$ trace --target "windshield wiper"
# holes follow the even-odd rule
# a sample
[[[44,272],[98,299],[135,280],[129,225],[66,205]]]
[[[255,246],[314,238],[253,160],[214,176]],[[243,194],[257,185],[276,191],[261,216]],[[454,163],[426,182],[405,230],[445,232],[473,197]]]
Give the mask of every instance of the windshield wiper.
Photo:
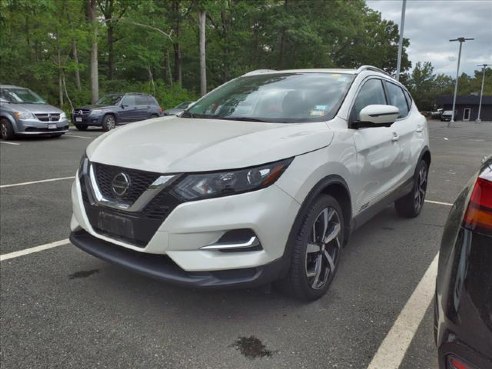
[[[191,118],[208,119],[212,119],[217,118],[216,116],[204,114],[200,114],[192,113],[188,111],[186,111],[179,117],[186,118]]]
[[[247,117],[222,117],[218,116],[213,118],[225,120],[242,121],[261,122],[268,122],[268,121],[257,118]]]

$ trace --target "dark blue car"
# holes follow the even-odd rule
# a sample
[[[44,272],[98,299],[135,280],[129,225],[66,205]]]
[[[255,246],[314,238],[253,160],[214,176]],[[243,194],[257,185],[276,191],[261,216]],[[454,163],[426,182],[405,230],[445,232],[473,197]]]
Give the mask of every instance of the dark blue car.
[[[75,108],[72,114],[72,120],[78,130],[85,130],[90,126],[97,126],[101,127],[106,131],[113,129],[117,125],[158,117],[162,115],[162,110],[157,101],[153,96],[141,93],[127,93],[123,94],[113,94],[107,95],[99,99],[95,105],[84,106],[79,108]]]
[[[486,160],[477,174],[459,196],[451,210],[444,230],[439,258],[439,267],[436,287],[435,314],[435,337],[438,348],[440,369],[492,369],[492,158]]]

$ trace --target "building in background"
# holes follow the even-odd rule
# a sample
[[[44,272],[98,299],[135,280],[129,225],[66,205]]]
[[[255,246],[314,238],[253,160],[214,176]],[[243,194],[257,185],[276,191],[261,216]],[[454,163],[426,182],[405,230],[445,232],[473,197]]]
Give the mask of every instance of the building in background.
[[[476,95],[471,95],[467,96],[457,96],[455,110],[456,108],[455,121],[475,121],[478,117],[479,106],[480,100],[480,96]],[[492,96],[483,96],[480,117],[482,121],[487,121],[492,122]],[[437,105],[445,111],[451,111],[453,104],[453,95],[446,95],[437,97]]]

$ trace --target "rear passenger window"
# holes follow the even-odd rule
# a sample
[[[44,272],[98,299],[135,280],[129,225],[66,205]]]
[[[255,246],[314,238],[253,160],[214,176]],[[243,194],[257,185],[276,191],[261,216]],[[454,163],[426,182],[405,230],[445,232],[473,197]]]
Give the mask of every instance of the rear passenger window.
[[[125,95],[122,100],[122,104],[128,106],[135,106],[135,96],[131,95]]]
[[[135,104],[138,105],[149,105],[149,103],[147,97],[148,96],[140,95],[135,95]]]
[[[397,106],[400,112],[399,118],[403,118],[407,116],[409,111],[407,101],[402,89],[398,86],[390,82],[386,82],[386,88],[387,86],[389,105]]]
[[[360,111],[366,106],[375,104],[386,105],[386,100],[384,91],[382,81],[378,79],[370,79],[362,86],[354,103],[351,114],[351,120],[356,121],[360,119]]]

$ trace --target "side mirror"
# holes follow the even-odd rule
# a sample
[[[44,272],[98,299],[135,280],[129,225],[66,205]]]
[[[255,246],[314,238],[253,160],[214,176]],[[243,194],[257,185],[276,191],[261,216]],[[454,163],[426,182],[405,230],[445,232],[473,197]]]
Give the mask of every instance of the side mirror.
[[[398,118],[399,114],[399,110],[396,106],[388,105],[378,105],[369,105],[363,108],[360,112],[360,117],[358,122],[355,122],[358,127],[385,126],[389,126],[395,122]]]
[[[125,109],[127,106],[128,105],[122,104],[120,105],[122,109]]]

